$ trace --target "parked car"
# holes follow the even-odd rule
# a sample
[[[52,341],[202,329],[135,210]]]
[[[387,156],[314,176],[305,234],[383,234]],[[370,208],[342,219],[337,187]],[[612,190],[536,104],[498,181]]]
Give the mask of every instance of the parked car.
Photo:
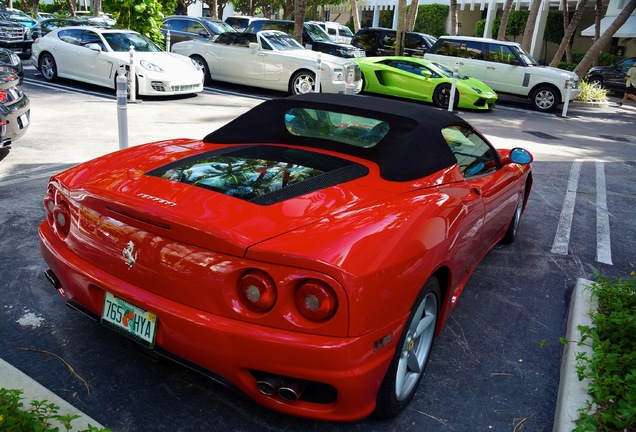
[[[625,93],[626,83],[625,77],[628,70],[633,67],[636,62],[636,57],[628,57],[610,66],[598,66],[590,68],[583,79],[587,82],[606,88],[621,96]]]
[[[76,18],[51,18],[39,21],[37,25],[33,28],[32,33],[32,37],[35,38],[43,36],[53,30],[60,27],[76,26],[85,25],[90,25],[87,21],[82,19]]]
[[[16,22],[0,19],[0,47],[8,49],[14,52],[20,56],[28,58],[31,52],[31,47],[33,43],[32,33],[29,28]]]
[[[338,43],[332,40],[330,36],[318,25],[313,23],[304,23],[302,42],[303,46],[308,49],[346,58],[365,57],[364,51],[349,44]],[[279,30],[293,36],[294,28],[294,21],[284,20],[271,20],[264,19],[253,21],[244,32],[251,33],[256,33],[262,30]]]
[[[349,44],[354,36],[352,31],[346,26],[342,24],[336,22],[326,21],[310,21],[310,23],[316,24],[320,26],[335,42],[341,43],[345,43]]]
[[[518,43],[484,38],[460,36],[443,36],[425,53],[425,58],[444,65],[452,69],[457,65],[460,73],[481,80],[498,93],[529,98],[535,109],[544,112],[555,110],[568,97],[571,102],[580,94],[579,79],[577,75],[565,70],[540,65]]]
[[[12,74],[16,74],[19,78],[20,85],[22,83],[24,76],[24,71],[22,61],[17,54],[10,50],[5,48],[0,48],[0,71],[5,72]]]
[[[314,91],[319,53],[305,49],[288,34],[281,31],[262,31],[257,33],[231,32],[221,34],[214,43],[197,40],[185,41],[172,46],[172,51],[191,58],[201,66],[205,72],[206,80],[215,80],[264,88],[296,94]],[[321,56],[321,71],[320,91],[330,93],[337,93],[346,91],[347,77],[352,74],[356,93],[361,87],[360,71],[356,63],[351,60],[325,54]]]
[[[162,34],[166,37],[167,31],[170,30],[170,45],[192,39],[201,39],[214,41],[219,34],[234,30],[231,26],[219,19],[204,17],[195,17],[179,15],[175,15],[164,18],[161,28]]]
[[[352,45],[359,47],[364,50],[367,56],[391,56],[395,55],[396,43],[396,30],[384,28],[364,28],[355,33],[351,41]],[[404,55],[423,57],[424,53],[436,42],[436,38],[427,34],[415,32],[405,32],[405,46]]]
[[[30,123],[30,101],[20,87],[20,77],[16,74],[9,71],[0,70],[0,147],[4,147],[9,146],[26,133]]]
[[[532,185],[531,155],[523,149],[497,150],[465,120],[448,112],[402,101],[365,96],[313,93],[265,101],[203,138],[162,141],[115,152],[64,171],[50,178],[44,199],[45,217],[39,228],[40,249],[47,266],[46,276],[67,304],[148,348],[215,376],[218,381],[242,392],[264,406],[287,414],[332,421],[360,420],[375,411],[378,417],[394,417],[407,407],[423,377],[434,336],[441,331],[477,263],[498,243],[514,241]]]
[[[134,46],[134,56],[136,76],[136,88],[139,95],[163,96],[196,93],[203,90],[203,73],[196,64],[186,57],[164,51],[148,38],[134,31],[83,26],[57,28],[34,42],[31,59],[33,64],[42,74],[46,80],[51,81],[59,78],[66,78],[115,89],[118,69],[122,67],[127,69],[130,62],[130,47]]]
[[[363,82],[363,92],[373,93],[418,100],[431,103],[440,108],[448,108],[453,80],[453,71],[439,64],[421,58],[398,56],[388,57],[369,57],[355,60],[360,66]],[[454,107],[474,109],[488,109],[496,103],[497,95],[491,88],[477,79],[459,75],[456,81],[456,95],[454,99]]]
[[[260,17],[248,16],[242,16],[236,15],[238,16],[230,16],[225,18],[225,22],[229,25],[236,31],[244,31],[249,25],[253,21],[257,19],[261,19]]]
[[[7,20],[19,23],[31,29],[37,24],[37,20],[36,20],[24,12],[16,9],[6,8],[8,9],[0,9],[0,19]]]

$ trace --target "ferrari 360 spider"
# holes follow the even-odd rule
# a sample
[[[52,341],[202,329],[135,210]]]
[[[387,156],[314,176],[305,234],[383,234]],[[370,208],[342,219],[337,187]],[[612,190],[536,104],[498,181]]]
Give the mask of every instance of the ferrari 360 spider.
[[[337,421],[359,420],[374,412],[385,418],[399,414],[413,397],[422,377],[435,335],[441,331],[476,265],[495,244],[514,240],[532,186],[531,155],[523,149],[497,150],[476,130],[458,116],[426,106],[368,96],[312,93],[264,102],[202,139],[173,139],[124,149],[63,171],[50,179],[44,200],[46,216],[39,229],[41,253],[48,266],[46,276],[69,305],[159,354],[191,365],[267,407],[296,416]]]

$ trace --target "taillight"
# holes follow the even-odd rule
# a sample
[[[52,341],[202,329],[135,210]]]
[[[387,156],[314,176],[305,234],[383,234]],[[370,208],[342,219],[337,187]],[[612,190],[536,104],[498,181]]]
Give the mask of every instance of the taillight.
[[[337,307],[337,297],[333,289],[323,282],[316,280],[309,280],[302,283],[296,291],[296,305],[303,316],[312,321],[323,321],[331,317],[335,314]]]
[[[52,227],[54,224],[54,217],[53,215],[55,207],[55,199],[54,190],[49,189],[46,194],[44,198],[44,205],[47,217],[48,222]]]
[[[254,270],[247,273],[240,279],[239,290],[240,297],[245,305],[250,309],[256,312],[265,312],[271,309],[277,301],[277,291],[274,281],[265,272],[258,270]]]
[[[0,103],[3,103],[7,101],[7,94],[5,90],[0,90]]]
[[[63,238],[67,236],[70,230],[71,221],[71,217],[69,208],[68,204],[64,201],[59,201],[55,206],[53,212],[54,225],[59,235]]]

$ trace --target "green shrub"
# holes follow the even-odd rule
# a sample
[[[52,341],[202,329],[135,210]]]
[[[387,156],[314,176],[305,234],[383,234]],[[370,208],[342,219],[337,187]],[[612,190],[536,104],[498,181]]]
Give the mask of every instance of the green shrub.
[[[577,358],[577,372],[580,380],[590,378],[588,392],[592,398],[595,409],[591,405],[581,409],[574,432],[614,432],[633,431],[636,424],[636,280],[632,271],[630,279],[624,280],[620,278],[610,279],[602,275],[591,286],[592,295],[598,299],[598,309],[591,312],[592,326],[578,326],[581,333],[581,343],[591,344],[593,351],[590,358],[582,352]]]
[[[580,95],[576,99],[577,101],[588,102],[607,102],[608,100],[607,95],[609,90],[601,87],[589,84],[585,81],[581,80],[580,83],[581,91]]]
[[[32,401],[29,408],[25,408],[22,402],[22,390],[13,390],[0,388],[0,431],[23,432],[59,432],[59,428],[51,425],[53,419],[63,426],[65,431],[72,431],[71,423],[80,416],[74,415],[58,415],[59,407],[46,401]],[[77,432],[113,432],[109,429],[101,429],[88,425],[88,429]]]

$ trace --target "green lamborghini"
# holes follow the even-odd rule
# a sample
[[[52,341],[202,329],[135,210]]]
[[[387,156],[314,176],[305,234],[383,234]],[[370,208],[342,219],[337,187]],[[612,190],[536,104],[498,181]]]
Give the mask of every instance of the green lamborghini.
[[[453,71],[440,64],[421,58],[394,56],[388,57],[370,57],[353,59],[360,65],[363,81],[363,92],[379,94],[403,98],[414,99],[431,103],[440,108],[448,108],[452,85]],[[478,79],[457,75],[456,92],[453,106],[456,108],[473,109],[488,109],[495,104],[498,96],[492,89]]]

